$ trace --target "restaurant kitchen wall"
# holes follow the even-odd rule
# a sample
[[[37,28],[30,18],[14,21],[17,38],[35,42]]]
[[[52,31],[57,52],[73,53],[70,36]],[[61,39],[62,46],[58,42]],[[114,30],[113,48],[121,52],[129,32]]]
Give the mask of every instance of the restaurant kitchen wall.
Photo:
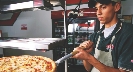
[[[133,8],[132,10],[133,4],[132,5],[133,1],[133,0],[125,0],[127,1],[122,1],[122,14],[125,15],[129,15],[133,14]]]
[[[133,1],[133,0],[125,0],[127,1],[122,1],[122,8],[123,6],[122,10],[122,14],[125,15],[132,15],[132,25],[133,23],[133,8],[132,10],[133,6],[133,3],[132,5]]]
[[[43,10],[39,11],[33,11],[21,12],[21,13],[14,24],[12,25],[14,26],[0,26],[0,31],[1,29],[3,33],[8,33],[8,37],[36,37],[51,38],[52,36],[52,28],[51,15],[51,11],[48,11]],[[27,30],[21,30],[21,25],[23,24],[27,24]],[[68,6],[67,10],[68,9],[73,9],[78,5],[74,5],[72,6]],[[62,8],[60,7],[55,7],[54,10],[62,10]],[[81,5],[81,8],[87,8],[87,4],[83,4],[85,5]],[[0,16],[0,18],[5,18],[5,17],[1,17],[1,16],[5,16],[4,15],[0,15]],[[7,15],[6,17],[7,20],[8,19],[7,16],[8,17]],[[11,15],[9,14],[9,18]]]
[[[50,19],[51,17],[50,15],[52,14],[48,11],[28,11],[26,12],[21,12],[21,13],[14,24],[12,25],[14,26],[2,26],[1,25],[0,30],[2,30],[3,33],[6,32],[8,33],[8,37],[49,37],[53,36],[51,35],[52,31],[51,33],[52,30],[51,27],[52,27]],[[21,25],[23,24],[27,24],[27,30],[21,30]]]

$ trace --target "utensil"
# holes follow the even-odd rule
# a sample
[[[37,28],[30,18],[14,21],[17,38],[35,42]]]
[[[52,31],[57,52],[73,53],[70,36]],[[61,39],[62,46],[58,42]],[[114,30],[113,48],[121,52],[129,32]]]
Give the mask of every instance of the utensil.
[[[61,58],[56,61],[55,62],[57,66],[64,61],[68,59],[72,56],[73,56],[78,53],[78,51],[74,51],[72,52],[69,54],[68,54]],[[88,39],[89,43],[88,42],[89,46],[87,47],[91,47],[93,44],[93,42],[92,42],[89,40]],[[78,46],[82,49],[87,49],[81,46]]]
[[[61,58],[56,61],[55,62],[57,66],[64,61],[68,59],[72,56],[73,56],[78,53],[78,51],[74,51],[72,52],[69,54],[68,54]]]

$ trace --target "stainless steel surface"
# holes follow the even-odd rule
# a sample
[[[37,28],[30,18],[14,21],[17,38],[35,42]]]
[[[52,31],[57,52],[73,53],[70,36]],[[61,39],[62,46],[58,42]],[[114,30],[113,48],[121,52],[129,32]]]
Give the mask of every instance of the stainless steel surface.
[[[3,51],[4,57],[13,56],[27,55],[35,56],[35,55],[40,56],[49,57],[47,58],[53,59],[53,50],[49,50],[45,52],[39,51],[25,50],[17,49],[13,48],[15,49],[10,48],[7,48],[3,49]]]
[[[50,50],[51,48],[51,51],[54,47],[55,48],[59,46],[63,46],[61,47],[65,46],[65,39],[57,38],[22,38],[14,39],[10,38],[6,38],[2,40],[1,38],[0,43],[0,48],[12,48],[26,50],[34,50],[34,51],[43,49]]]
[[[62,6],[64,10],[64,36],[66,40],[68,40],[67,33],[68,32],[67,29],[68,29],[67,26],[67,22],[68,24],[67,19],[67,11],[66,0],[61,0],[63,1],[59,0],[60,1],[62,2]],[[67,64],[67,60],[65,60],[65,72],[67,72],[67,67],[68,69]],[[65,56],[67,53],[67,51],[66,53],[67,49],[66,47],[65,50]]]

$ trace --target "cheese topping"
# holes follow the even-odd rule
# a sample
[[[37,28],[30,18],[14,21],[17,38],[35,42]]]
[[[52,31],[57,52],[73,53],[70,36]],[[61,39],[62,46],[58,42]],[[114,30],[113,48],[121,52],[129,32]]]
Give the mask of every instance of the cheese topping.
[[[49,63],[47,59],[46,61],[47,58],[40,56],[34,56],[25,55],[21,56],[17,56],[7,57],[0,58],[0,72],[52,72],[49,70],[52,70],[52,64],[50,61]]]

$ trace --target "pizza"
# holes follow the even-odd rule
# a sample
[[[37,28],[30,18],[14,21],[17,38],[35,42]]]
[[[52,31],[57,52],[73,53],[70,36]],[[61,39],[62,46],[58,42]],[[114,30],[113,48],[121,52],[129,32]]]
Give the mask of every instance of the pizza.
[[[54,61],[49,58],[41,56],[33,56],[27,55],[23,55],[21,56],[16,56],[6,57],[0,58],[0,72],[55,72],[56,68],[56,65]]]

